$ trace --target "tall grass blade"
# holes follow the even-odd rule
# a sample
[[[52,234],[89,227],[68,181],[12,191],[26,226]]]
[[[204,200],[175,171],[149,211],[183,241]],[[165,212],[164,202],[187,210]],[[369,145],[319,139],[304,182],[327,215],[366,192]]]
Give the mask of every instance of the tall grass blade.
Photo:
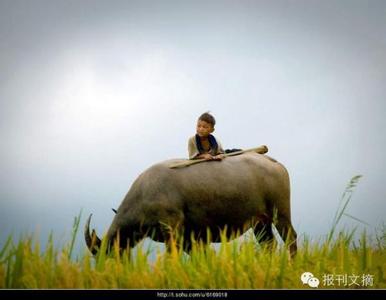
[[[3,248],[1,249],[0,254],[0,261],[4,260],[3,259],[3,257],[6,253],[6,250],[7,252],[9,246],[11,245],[12,241],[12,236],[10,235],[7,239],[7,240]]]
[[[361,269],[364,273],[366,271],[368,263],[368,251],[367,242],[366,231],[364,231],[364,232],[361,239]]]
[[[351,200],[352,195],[353,193],[353,189],[357,184],[362,175],[357,175],[353,177],[352,177],[350,181],[346,187],[344,193],[342,194],[341,201],[339,206],[343,206],[340,210],[338,206],[338,208],[335,214],[333,221],[332,227],[330,231],[327,240],[329,244],[332,240],[335,232],[337,228],[337,226],[345,212],[348,205]]]
[[[14,256],[14,260],[11,272],[11,279],[10,286],[11,288],[15,288],[19,286],[20,280],[22,276],[23,270],[24,255],[23,255],[25,244],[22,239],[18,242],[18,246],[16,252]]]
[[[72,238],[70,244],[68,255],[68,259],[71,260],[71,258],[73,251],[76,238],[79,228],[79,226],[81,218],[82,210],[81,210],[78,216],[74,218],[74,220],[72,230]]]
[[[354,220],[363,224],[364,225],[370,226],[370,224],[362,220],[347,213],[342,214]]]

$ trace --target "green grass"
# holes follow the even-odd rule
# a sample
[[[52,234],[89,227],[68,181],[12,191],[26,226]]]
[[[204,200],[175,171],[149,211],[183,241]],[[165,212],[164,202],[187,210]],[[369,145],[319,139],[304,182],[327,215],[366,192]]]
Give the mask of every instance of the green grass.
[[[86,248],[81,256],[73,257],[74,242],[79,230],[80,215],[74,219],[73,234],[68,244],[59,249],[54,247],[53,236],[49,236],[46,248],[41,250],[39,243],[31,237],[22,238],[16,244],[10,236],[0,251],[0,288],[73,288],[77,289],[104,288],[155,289],[311,289],[302,283],[300,277],[303,272],[310,272],[320,280],[319,288],[375,288],[386,288],[386,232],[384,226],[373,238],[364,231],[357,241],[354,237],[355,229],[347,232],[337,230],[337,226],[347,207],[346,201],[342,201],[342,207],[337,213],[331,230],[324,240],[314,241],[308,237],[303,237],[299,244],[298,253],[295,258],[291,258],[285,245],[274,244],[273,249],[265,245],[258,245],[255,239],[229,241],[223,236],[219,249],[214,250],[212,246],[195,242],[191,255],[187,255],[173,246],[170,253],[160,252],[150,259],[150,251],[139,248],[137,254],[131,256],[126,253],[120,255],[117,247],[108,255],[102,253],[95,258],[90,255]],[[332,283],[327,281],[328,276],[334,276]],[[343,278],[347,278],[346,286]],[[106,246],[104,241],[102,248]]]
[[[356,246],[352,241],[350,235],[340,232],[338,238],[329,243],[313,243],[306,239],[302,244],[296,257],[292,260],[284,246],[272,250],[265,246],[258,247],[253,240],[242,242],[222,242],[219,250],[215,251],[212,247],[197,243],[193,248],[192,254],[189,256],[175,249],[170,253],[159,253],[153,261],[149,262],[148,253],[139,249],[137,255],[131,259],[126,254],[119,256],[116,252],[109,255],[100,255],[95,259],[85,251],[84,255],[76,259],[70,259],[69,246],[59,250],[53,249],[52,238],[43,252],[31,238],[23,239],[15,245],[10,241],[1,249],[0,278],[0,288],[152,288],[161,289],[165,288],[182,289],[221,289],[303,288],[310,288],[299,280],[303,272],[312,272],[321,282],[319,287],[330,288],[341,288],[345,286],[323,286],[323,278],[329,274],[338,275],[359,276],[358,283],[361,283],[362,277],[370,274],[373,278],[373,285],[350,286],[346,288],[386,288],[386,255],[384,247],[370,246],[365,232]]]

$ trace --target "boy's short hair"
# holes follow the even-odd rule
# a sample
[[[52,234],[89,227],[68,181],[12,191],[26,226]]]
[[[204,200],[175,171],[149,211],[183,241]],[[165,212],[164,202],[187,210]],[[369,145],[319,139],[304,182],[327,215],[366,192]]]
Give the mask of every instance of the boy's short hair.
[[[210,124],[214,127],[216,122],[214,117],[208,112],[206,112],[202,114],[198,119],[199,120],[204,121]]]

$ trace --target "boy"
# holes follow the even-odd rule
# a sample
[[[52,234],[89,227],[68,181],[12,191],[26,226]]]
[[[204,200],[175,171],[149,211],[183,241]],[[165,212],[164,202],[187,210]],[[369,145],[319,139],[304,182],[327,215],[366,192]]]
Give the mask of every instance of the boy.
[[[188,144],[189,159],[197,159],[216,160],[220,160],[224,158],[223,154],[224,151],[220,143],[211,133],[214,132],[215,119],[210,113],[206,112],[199,117],[197,122],[196,131],[196,135],[190,138]]]

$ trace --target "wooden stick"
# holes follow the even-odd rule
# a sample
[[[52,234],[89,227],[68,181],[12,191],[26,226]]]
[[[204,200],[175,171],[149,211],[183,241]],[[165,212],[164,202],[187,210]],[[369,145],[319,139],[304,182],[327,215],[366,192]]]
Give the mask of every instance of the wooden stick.
[[[224,157],[226,157],[238,155],[248,152],[255,152],[260,154],[264,154],[268,152],[268,150],[267,146],[263,145],[262,146],[254,148],[252,148],[240,151],[223,154]],[[206,161],[210,161],[211,160],[201,159],[190,159],[192,160],[188,160],[181,162],[176,163],[170,166],[170,168],[177,168],[184,167],[199,163]]]

